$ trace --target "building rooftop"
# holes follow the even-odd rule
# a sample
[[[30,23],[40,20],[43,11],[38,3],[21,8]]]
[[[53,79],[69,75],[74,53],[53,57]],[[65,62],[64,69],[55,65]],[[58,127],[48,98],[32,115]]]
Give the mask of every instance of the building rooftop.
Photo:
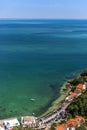
[[[31,123],[35,123],[35,117],[31,116],[24,116],[26,117],[22,117],[22,123],[26,123],[24,124]]]
[[[75,97],[77,96],[77,93],[74,92],[73,94],[72,92],[70,96]]]
[[[5,126],[7,126],[5,127],[9,129],[14,127],[15,126],[19,126],[20,124],[18,120],[16,119],[18,118],[14,118],[10,119],[7,119],[3,121]]]
[[[80,124],[84,121],[84,118],[81,116],[76,116],[76,117],[71,119],[65,123],[58,126],[57,125],[57,130],[65,130],[67,128],[74,128]]]
[[[83,88],[83,84],[79,84],[76,89],[78,89],[82,90]]]
[[[57,127],[57,130],[64,130],[64,124],[60,125]]]

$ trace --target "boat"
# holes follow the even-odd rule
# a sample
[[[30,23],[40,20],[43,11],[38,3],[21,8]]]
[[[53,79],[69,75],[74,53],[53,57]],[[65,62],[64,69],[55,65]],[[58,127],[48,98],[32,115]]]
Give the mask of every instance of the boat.
[[[31,98],[30,101],[35,101],[35,99],[33,98]]]

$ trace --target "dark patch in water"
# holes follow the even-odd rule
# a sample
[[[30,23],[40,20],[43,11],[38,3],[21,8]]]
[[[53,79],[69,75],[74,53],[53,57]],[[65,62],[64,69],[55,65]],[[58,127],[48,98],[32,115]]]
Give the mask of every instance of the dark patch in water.
[[[44,106],[38,110],[34,111],[36,115],[37,116],[41,115],[47,111],[49,107],[51,107],[53,102],[60,96],[60,88],[61,90],[60,86],[59,88],[57,84],[53,85],[48,86],[51,87],[53,91],[53,95],[50,101]],[[58,94],[58,92],[59,92],[59,93]]]
[[[57,82],[56,84],[52,84],[48,86],[52,89],[53,95],[55,92],[55,94],[59,91],[60,87],[59,88]]]
[[[2,107],[3,106],[0,106],[0,110]]]
[[[12,109],[11,111],[10,109],[10,113],[13,113]]]
[[[25,111],[28,111],[28,109],[24,107],[21,108]]]
[[[0,111],[1,112],[6,112],[6,108],[2,108],[1,106]]]

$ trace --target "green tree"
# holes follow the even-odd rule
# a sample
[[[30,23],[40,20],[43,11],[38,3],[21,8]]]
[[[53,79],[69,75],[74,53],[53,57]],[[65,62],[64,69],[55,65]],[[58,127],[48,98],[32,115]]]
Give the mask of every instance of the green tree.
[[[50,130],[56,130],[57,124],[55,123],[54,122],[51,126]]]
[[[80,115],[85,117],[86,119],[87,117],[87,89],[83,94],[82,92],[82,96],[81,94],[78,98],[74,99],[72,103],[68,106],[67,110],[72,116],[73,117],[77,116],[75,115]]]

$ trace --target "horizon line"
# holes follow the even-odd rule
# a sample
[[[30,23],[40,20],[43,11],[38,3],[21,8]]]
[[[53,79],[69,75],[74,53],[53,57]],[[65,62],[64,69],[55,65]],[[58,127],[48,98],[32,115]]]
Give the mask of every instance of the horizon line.
[[[87,20],[87,19],[75,18],[0,18],[0,20]]]

